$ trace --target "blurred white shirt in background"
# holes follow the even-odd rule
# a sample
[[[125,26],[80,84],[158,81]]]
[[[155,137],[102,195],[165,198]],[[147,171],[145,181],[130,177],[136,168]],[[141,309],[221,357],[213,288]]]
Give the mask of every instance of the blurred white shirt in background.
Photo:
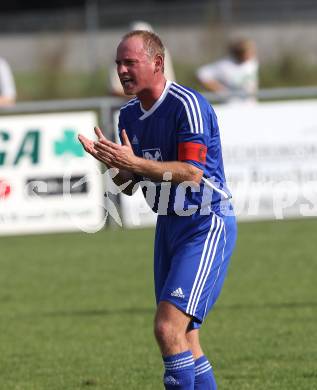
[[[231,57],[227,57],[216,62],[202,66],[198,69],[196,73],[198,80],[202,83],[207,83],[213,80],[215,80],[222,84],[226,89],[228,93],[233,93],[237,97],[236,95],[241,94],[241,97],[254,97],[258,90],[258,71],[259,65],[256,58],[250,59],[242,63],[235,62]]]
[[[8,63],[5,59],[1,58],[0,59],[0,106],[1,104],[1,99],[5,99],[12,100],[12,102],[14,102],[16,97],[16,91],[15,84],[12,72]]]

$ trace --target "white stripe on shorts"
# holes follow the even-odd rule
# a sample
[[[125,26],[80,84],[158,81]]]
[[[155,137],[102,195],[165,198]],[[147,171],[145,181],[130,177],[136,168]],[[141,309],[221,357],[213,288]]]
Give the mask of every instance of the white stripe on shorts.
[[[212,219],[211,226],[205,241],[203,252],[201,257],[199,266],[191,292],[190,296],[186,310],[187,313],[194,316],[204,287],[208,276],[216,253],[217,247],[221,234],[224,224],[223,220],[215,214],[213,214]]]

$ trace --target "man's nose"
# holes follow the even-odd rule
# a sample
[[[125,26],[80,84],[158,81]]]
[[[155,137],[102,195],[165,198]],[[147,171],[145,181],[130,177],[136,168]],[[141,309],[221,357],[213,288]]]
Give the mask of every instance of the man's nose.
[[[118,75],[123,74],[127,72],[127,67],[123,64],[118,64],[117,67],[117,73],[120,74]]]

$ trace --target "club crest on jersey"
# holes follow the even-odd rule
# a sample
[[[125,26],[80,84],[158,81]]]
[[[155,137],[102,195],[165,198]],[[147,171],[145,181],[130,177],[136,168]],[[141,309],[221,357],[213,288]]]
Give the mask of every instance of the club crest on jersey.
[[[161,152],[159,148],[154,148],[152,149],[142,149],[143,157],[148,160],[158,161],[162,161],[162,157]]]

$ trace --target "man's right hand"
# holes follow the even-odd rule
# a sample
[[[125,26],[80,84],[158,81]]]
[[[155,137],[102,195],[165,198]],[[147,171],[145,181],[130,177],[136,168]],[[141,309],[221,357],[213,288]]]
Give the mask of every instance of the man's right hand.
[[[99,157],[98,154],[97,150],[94,147],[94,141],[91,140],[81,134],[79,134],[78,137],[78,139],[81,143],[85,151],[91,155],[98,160],[104,163]],[[106,139],[99,127],[94,127],[94,131],[98,139],[98,141],[101,141]]]

